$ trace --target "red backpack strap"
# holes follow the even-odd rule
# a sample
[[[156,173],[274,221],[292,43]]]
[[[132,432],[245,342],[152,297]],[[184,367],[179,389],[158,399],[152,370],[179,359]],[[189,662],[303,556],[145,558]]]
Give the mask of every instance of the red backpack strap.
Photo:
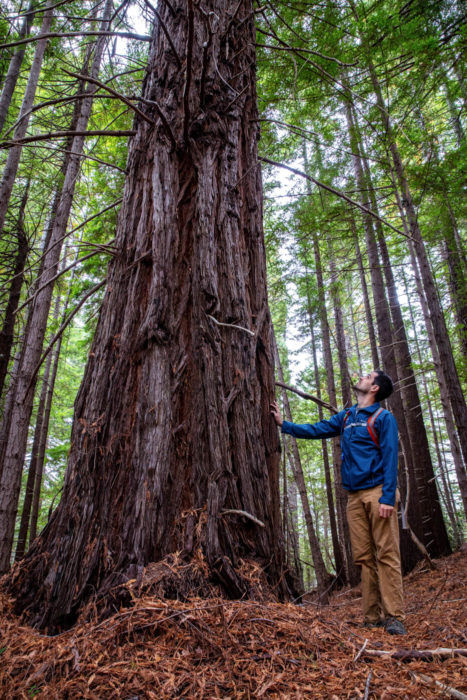
[[[367,422],[367,428],[371,438],[378,449],[380,445],[379,442],[379,438],[374,426],[377,418],[383,411],[384,409],[380,407],[375,413],[371,415]]]
[[[343,430],[345,429],[345,425],[349,416],[351,412],[351,409],[347,409],[345,415],[342,427],[342,431]]]

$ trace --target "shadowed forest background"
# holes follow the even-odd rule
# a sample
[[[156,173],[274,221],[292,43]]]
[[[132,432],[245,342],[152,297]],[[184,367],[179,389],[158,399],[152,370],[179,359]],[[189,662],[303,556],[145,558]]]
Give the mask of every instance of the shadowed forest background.
[[[221,334],[232,334],[229,370],[239,378],[218,410],[235,423],[254,404],[247,438],[223,435],[221,421],[213,451],[222,463],[229,438],[246,462],[260,442],[259,462],[273,465],[278,449],[275,427],[266,421],[274,387],[261,368],[275,357],[276,387],[286,418],[311,423],[355,402],[351,387],[356,376],[380,366],[394,379],[396,391],[387,404],[398,420],[400,434],[401,542],[405,573],[423,559],[442,557],[463,546],[467,508],[467,412],[464,395],[467,370],[467,286],[465,248],[465,188],[467,77],[465,70],[465,7],[457,1],[361,2],[266,2],[251,8],[248,3],[140,2],[33,2],[3,2],[1,15],[0,100],[0,374],[1,392],[0,571],[21,560],[60,502],[70,447],[74,403],[87,365],[105,343],[91,347],[105,293],[109,297],[108,274],[121,281],[139,266],[132,293],[122,292],[118,305],[131,296],[136,311],[147,302],[136,297],[153,264],[163,269],[152,314],[142,312],[133,353],[144,353],[151,342],[164,349],[179,322],[180,346],[194,334],[184,326],[182,308],[198,319],[195,302],[187,302],[190,276],[198,279],[204,344],[215,349],[199,380],[210,407],[218,405],[216,363]],[[316,587],[324,603],[332,587],[358,583],[358,573],[352,564],[345,515],[345,495],[340,487],[339,444],[283,440],[279,467],[259,477],[252,466],[250,487],[221,514],[242,522],[241,549],[248,550],[254,517],[273,523],[257,536],[256,554],[266,562],[268,551],[281,552],[270,573],[280,590],[287,585],[279,572],[289,569],[288,587],[296,597]],[[156,179],[144,141],[152,128],[161,148],[159,204],[178,186],[177,214],[200,221],[201,258],[181,236],[142,248],[145,199],[155,197]],[[212,197],[233,221],[229,236],[216,253],[189,191],[207,178],[214,167],[220,194]],[[245,581],[231,568],[229,531],[213,535],[208,520],[206,546],[219,580],[232,595],[243,596]],[[162,557],[187,547],[200,521],[187,494],[179,492],[184,534],[170,533],[170,547],[156,543]],[[262,336],[256,348],[262,394],[256,396],[248,374],[238,368],[248,334]],[[149,368],[142,379],[154,394],[135,399],[134,411],[155,411],[165,388],[164,376]],[[261,235],[256,249],[243,254],[243,230],[259,231],[262,206],[270,321],[262,288]],[[170,355],[176,410],[186,418],[185,357]],[[109,361],[104,372],[83,384],[76,406],[89,400],[90,386],[106,405],[105,382],[116,366]],[[225,125],[194,116],[189,89],[196,90],[200,116],[218,99]],[[261,509],[262,480],[277,496],[277,520]],[[212,263],[232,297],[220,315],[218,284],[208,282]],[[103,429],[97,410],[95,423],[76,417],[76,435],[88,432],[91,442]],[[169,232],[171,205],[146,215],[158,220],[161,232]],[[244,283],[237,273],[243,263],[248,276],[248,313],[237,293]],[[217,494],[206,488],[212,507],[234,488],[227,477]],[[241,193],[241,212],[220,190]],[[167,505],[163,522],[151,523],[159,534],[173,515]],[[173,248],[181,251],[174,268],[164,268]],[[172,464],[183,462],[184,441],[180,439]],[[228,125],[230,115],[245,130],[235,136]],[[241,176],[232,179],[228,164],[237,159]],[[167,481],[185,478],[167,466]],[[129,396],[131,370],[119,396]],[[213,142],[210,166],[198,145],[209,151]],[[313,396],[299,399],[291,385]],[[133,257],[122,262],[123,242]],[[188,430],[184,421],[166,431]],[[196,443],[196,422],[191,423],[191,440]],[[120,211],[126,179],[127,204]],[[252,145],[260,134],[258,158]],[[154,28],[161,40],[150,44]],[[220,50],[211,63],[211,46]],[[257,175],[262,168],[263,197]]]

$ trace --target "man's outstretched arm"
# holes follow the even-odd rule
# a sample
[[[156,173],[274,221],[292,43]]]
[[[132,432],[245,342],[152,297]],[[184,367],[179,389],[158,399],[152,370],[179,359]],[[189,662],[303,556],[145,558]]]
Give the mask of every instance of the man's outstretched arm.
[[[289,434],[297,438],[314,439],[324,439],[339,436],[342,428],[342,424],[345,416],[345,410],[333,416],[328,420],[323,420],[313,424],[297,424],[283,420],[277,403],[276,401],[271,404],[271,413],[277,425],[281,427],[282,433]]]

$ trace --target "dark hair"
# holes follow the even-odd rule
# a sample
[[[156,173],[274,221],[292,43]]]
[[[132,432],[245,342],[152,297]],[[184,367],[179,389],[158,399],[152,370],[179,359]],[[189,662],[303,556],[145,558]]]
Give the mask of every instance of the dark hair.
[[[389,397],[393,392],[393,383],[390,377],[381,370],[378,369],[374,371],[378,374],[375,378],[373,383],[380,387],[375,397],[376,401],[381,401]]]

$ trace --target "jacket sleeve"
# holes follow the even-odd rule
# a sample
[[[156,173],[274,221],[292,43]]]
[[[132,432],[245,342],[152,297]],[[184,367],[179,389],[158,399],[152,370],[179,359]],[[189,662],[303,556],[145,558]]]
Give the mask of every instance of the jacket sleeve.
[[[394,506],[397,484],[398,443],[398,429],[396,420],[390,412],[385,411],[378,420],[379,424],[378,428],[379,440],[382,458],[384,475],[382,495],[379,500],[380,503],[388,505]]]
[[[341,432],[343,422],[346,411],[342,411],[337,414],[332,416],[329,420],[323,420],[313,424],[297,424],[283,420],[282,428],[281,432],[297,438],[314,439],[324,439],[339,436]]]

